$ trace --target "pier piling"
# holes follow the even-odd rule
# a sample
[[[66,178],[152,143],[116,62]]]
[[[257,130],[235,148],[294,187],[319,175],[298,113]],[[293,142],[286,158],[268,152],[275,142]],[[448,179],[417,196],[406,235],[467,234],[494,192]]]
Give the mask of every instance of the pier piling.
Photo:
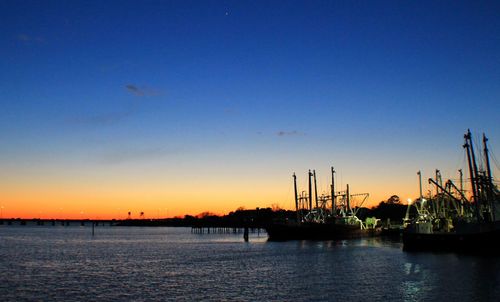
[[[249,229],[250,228],[246,227],[244,229],[244,241],[247,242],[249,241]]]

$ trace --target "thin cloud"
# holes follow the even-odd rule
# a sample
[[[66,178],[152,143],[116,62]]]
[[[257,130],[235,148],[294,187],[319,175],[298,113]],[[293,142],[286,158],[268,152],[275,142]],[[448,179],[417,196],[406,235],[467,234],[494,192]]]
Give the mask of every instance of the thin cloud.
[[[145,87],[139,87],[136,85],[132,84],[128,84],[124,86],[128,92],[136,96],[142,97],[145,96],[157,96],[161,95],[161,91],[158,90],[153,88]]]
[[[127,91],[137,96],[143,96],[145,95],[143,91],[136,86],[132,84],[128,84],[124,86],[126,87]]]
[[[128,149],[122,149],[111,152],[102,156],[99,161],[104,164],[111,164],[111,165],[124,163],[131,162],[143,161],[154,160],[181,153],[181,151],[177,149],[170,149],[163,147],[159,147],[155,148]]]
[[[286,136],[300,136],[305,135],[304,133],[294,130],[292,131],[278,131],[276,134],[281,137]]]

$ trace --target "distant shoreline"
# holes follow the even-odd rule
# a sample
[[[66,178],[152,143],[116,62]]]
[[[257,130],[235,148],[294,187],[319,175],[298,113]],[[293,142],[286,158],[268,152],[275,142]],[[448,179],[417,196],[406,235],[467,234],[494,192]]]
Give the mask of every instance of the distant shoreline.
[[[29,219],[21,218],[0,218],[0,225],[27,225],[50,226],[124,226],[175,227],[214,228],[264,228],[270,223],[277,221],[295,221],[297,216],[295,211],[279,209],[275,210],[268,208],[258,208],[251,210],[246,210],[240,209],[223,216],[219,216],[208,213],[196,216],[186,215],[184,217],[147,219],[49,219],[33,218]],[[368,217],[376,217],[380,219],[383,224],[400,223],[404,217],[406,212],[407,206],[399,203],[381,202],[377,207],[371,208],[360,208],[357,212],[360,219],[363,220]]]

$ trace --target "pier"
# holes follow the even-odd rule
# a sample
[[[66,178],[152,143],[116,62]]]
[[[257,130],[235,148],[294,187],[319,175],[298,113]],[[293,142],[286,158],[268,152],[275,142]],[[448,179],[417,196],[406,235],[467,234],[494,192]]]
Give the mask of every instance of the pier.
[[[0,220],[0,225],[11,226],[49,226],[53,227],[86,226],[99,227],[126,226],[130,226],[145,227],[143,226],[156,227],[160,226],[167,227],[191,227],[191,233],[196,234],[244,234],[246,229],[250,233],[254,234],[255,233],[259,234],[264,231],[264,227],[256,224],[244,225],[240,223],[232,224],[228,224],[223,226],[216,224],[194,223],[181,223],[177,220],[161,219],[152,219],[134,220],[130,219],[120,220],[94,220],[86,219],[82,220],[74,219],[39,219],[37,218],[31,219],[9,218],[9,219],[4,218]]]
[[[256,233],[260,235],[261,232],[265,232],[263,228],[255,227],[257,228],[233,227],[221,227],[199,226],[194,226],[192,227],[191,228],[191,233],[196,234],[245,234],[245,230],[247,230],[249,234],[250,233],[254,234]]]

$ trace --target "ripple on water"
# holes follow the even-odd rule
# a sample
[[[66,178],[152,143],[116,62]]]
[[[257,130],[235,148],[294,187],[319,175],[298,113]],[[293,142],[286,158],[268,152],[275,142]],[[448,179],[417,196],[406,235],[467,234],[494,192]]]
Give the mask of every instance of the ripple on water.
[[[6,301],[33,300],[70,301],[92,300],[109,301],[126,300],[149,301],[153,300],[218,301],[224,300],[235,301],[322,301],[343,300],[354,301],[367,299],[371,301],[418,301],[459,299],[463,301],[493,301],[500,293],[499,259],[461,256],[450,254],[409,254],[401,251],[401,242],[371,239],[335,242],[331,241],[319,242],[298,241],[282,242],[266,242],[266,234],[253,234],[249,243],[245,243],[239,234],[192,234],[186,228],[140,228],[98,227],[95,237],[90,236],[90,227],[0,227],[0,296]]]

